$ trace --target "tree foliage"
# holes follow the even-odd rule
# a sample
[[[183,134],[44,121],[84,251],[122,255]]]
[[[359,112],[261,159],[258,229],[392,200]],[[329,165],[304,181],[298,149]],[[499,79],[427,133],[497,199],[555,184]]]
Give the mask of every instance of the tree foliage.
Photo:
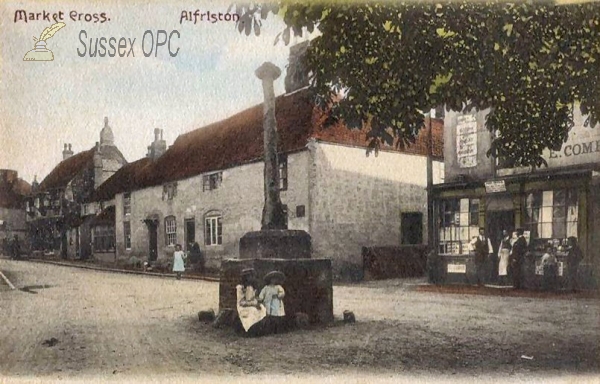
[[[343,4],[339,2],[302,3],[290,0],[282,0],[276,3],[235,5],[241,17],[238,26],[240,31],[259,33],[261,22],[271,13],[279,14],[287,25],[279,36],[288,45],[291,35],[299,36],[316,29],[321,33],[311,41],[305,61],[311,73],[311,86],[323,106],[332,107],[332,119],[343,119],[351,128],[370,123],[370,146],[376,148],[383,143],[402,146],[414,141],[424,121],[423,112],[443,104],[450,110],[490,109],[485,126],[496,135],[489,155],[510,159],[514,164],[540,166],[545,162],[541,156],[543,150],[560,148],[573,124],[573,110],[577,103],[588,119],[587,125],[594,126],[600,119],[600,3],[561,5],[549,3],[522,3],[454,1],[439,3],[420,2]]]

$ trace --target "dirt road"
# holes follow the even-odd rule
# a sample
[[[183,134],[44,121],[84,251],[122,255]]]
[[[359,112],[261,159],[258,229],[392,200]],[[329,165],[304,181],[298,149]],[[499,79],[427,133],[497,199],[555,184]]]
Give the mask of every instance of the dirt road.
[[[218,283],[191,281],[110,273],[0,259],[0,269],[21,290],[11,291],[0,286],[0,380],[47,379],[136,381],[140,378],[162,381],[214,381],[233,377],[234,382],[262,381],[266,376],[285,375],[287,382],[317,377],[317,381],[346,377],[343,382],[373,382],[374,378],[396,382],[400,379],[417,376],[432,379],[499,378],[516,381],[533,376],[559,380],[569,375],[582,375],[594,381],[600,372],[600,303],[593,299],[544,299],[464,295],[418,292],[405,281],[396,280],[348,286],[336,286],[334,290],[334,309],[337,318],[346,308],[354,311],[359,322],[347,326],[338,321],[328,327],[254,339],[242,338],[227,330],[216,330],[197,321],[197,311],[218,307]]]

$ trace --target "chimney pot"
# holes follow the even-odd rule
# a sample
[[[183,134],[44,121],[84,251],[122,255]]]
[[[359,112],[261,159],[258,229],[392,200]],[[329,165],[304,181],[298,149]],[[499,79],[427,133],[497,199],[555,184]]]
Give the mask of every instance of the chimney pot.
[[[65,160],[69,158],[73,155],[73,152],[71,150],[71,144],[69,144],[65,143],[64,146],[63,153],[62,151],[63,156],[63,160]]]

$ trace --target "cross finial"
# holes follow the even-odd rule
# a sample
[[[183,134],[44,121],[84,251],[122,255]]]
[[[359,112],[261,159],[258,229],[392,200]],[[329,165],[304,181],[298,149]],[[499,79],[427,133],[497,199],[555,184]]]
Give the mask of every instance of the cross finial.
[[[108,125],[108,117],[105,117],[104,120],[105,127],[106,126]]]
[[[281,74],[281,70],[277,66],[270,62],[265,62],[255,71],[255,75],[262,80],[269,79],[274,80],[278,78]]]

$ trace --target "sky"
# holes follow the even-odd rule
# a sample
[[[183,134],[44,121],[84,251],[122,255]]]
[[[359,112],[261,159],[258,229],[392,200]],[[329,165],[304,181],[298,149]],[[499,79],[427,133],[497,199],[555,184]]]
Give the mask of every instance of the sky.
[[[263,101],[261,82],[253,73],[264,61],[271,61],[282,69],[282,76],[275,82],[275,94],[284,94],[284,80],[289,48],[281,42],[274,44],[276,35],[283,30],[285,24],[277,17],[272,16],[263,22],[260,36],[239,34],[233,22],[181,21],[182,11],[226,13],[231,2],[227,0],[208,1],[162,2],[150,0],[127,2],[108,1],[78,2],[55,1],[35,2],[0,2],[0,168],[17,170],[21,178],[31,183],[36,175],[39,182],[62,160],[63,145],[70,142],[75,153],[92,148],[97,142],[107,116],[115,138],[115,144],[130,162],[145,156],[153,137],[154,128],[163,129],[167,145],[171,145],[179,135],[225,118]],[[100,37],[133,39],[133,57],[89,57],[89,41]],[[47,40],[47,48],[53,52],[54,61],[23,61],[25,54],[34,48],[34,36],[39,38],[45,28],[55,23],[51,16],[62,11],[65,26]],[[143,55],[142,42],[146,30],[152,31],[152,38],[157,39],[157,30],[178,31],[181,37],[172,36],[172,51],[180,50],[175,57],[170,56],[166,44],[148,58]],[[17,10],[36,13],[49,12],[49,20],[14,20]],[[151,46],[150,33],[144,39],[144,49],[148,52]],[[82,15],[80,20],[71,20],[71,12]],[[101,21],[103,12],[106,18],[104,23],[94,21],[94,13]],[[85,40],[86,50],[79,38]],[[80,33],[86,31],[87,39]]]

